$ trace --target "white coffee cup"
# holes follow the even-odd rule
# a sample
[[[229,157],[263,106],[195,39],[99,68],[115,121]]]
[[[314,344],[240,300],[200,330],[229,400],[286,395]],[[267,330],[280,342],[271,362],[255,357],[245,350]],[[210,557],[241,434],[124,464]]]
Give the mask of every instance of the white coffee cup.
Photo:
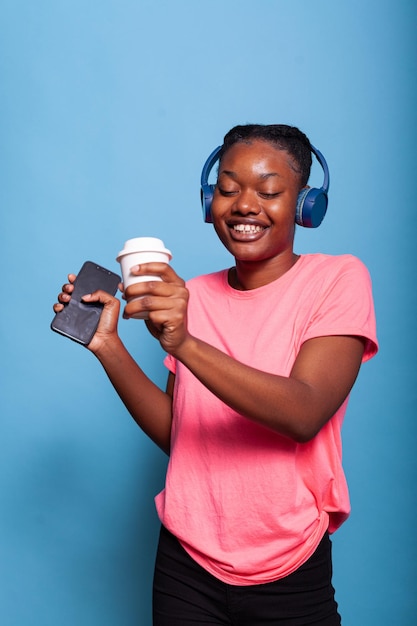
[[[169,263],[172,257],[170,250],[166,249],[162,240],[154,237],[138,237],[130,239],[125,242],[123,250],[119,253],[116,259],[120,264],[124,289],[133,284],[156,280],[162,280],[159,276],[151,275],[145,275],[137,276],[132,274],[130,270],[133,266],[153,262],[158,262]],[[132,316],[137,319],[147,319],[149,314],[145,311]]]

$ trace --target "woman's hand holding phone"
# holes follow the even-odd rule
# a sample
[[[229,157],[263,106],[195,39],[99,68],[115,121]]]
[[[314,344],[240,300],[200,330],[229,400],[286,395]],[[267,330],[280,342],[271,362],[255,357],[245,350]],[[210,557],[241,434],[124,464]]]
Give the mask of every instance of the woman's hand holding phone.
[[[58,301],[53,307],[56,314],[51,324],[53,330],[71,339],[84,345],[94,352],[101,344],[103,340],[108,341],[109,337],[113,335],[117,336],[117,323],[120,307],[119,300],[113,295],[121,285],[119,276],[108,270],[90,262],[85,262],[78,276],[74,274],[68,274],[68,282],[63,285],[62,290],[58,297]]]

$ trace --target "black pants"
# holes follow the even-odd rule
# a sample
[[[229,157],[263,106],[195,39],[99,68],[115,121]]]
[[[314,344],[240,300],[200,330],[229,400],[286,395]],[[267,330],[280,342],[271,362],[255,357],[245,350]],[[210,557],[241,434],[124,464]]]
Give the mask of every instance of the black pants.
[[[334,590],[332,585],[331,542],[327,533],[311,558],[294,573],[275,582],[248,586],[236,586],[223,583],[199,566],[185,551],[174,536],[162,526],[155,566],[153,597],[153,626],[195,626],[199,625],[248,626],[274,625],[289,626],[340,626],[341,622],[334,596]]]

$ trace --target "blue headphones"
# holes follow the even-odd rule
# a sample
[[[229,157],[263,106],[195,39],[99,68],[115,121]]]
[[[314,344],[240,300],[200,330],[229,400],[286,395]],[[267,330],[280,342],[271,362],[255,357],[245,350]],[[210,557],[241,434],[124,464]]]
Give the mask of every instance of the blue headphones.
[[[324,172],[324,181],[321,188],[304,188],[300,191],[297,202],[295,222],[301,226],[311,228],[315,228],[320,225],[326,213],[328,204],[329,174],[328,166],[324,157],[319,150],[311,146],[312,151],[320,164]],[[218,159],[223,146],[219,146],[210,154],[203,167],[201,175],[201,200],[202,204],[204,221],[212,224],[211,207],[214,193],[216,185],[208,183],[209,174]]]

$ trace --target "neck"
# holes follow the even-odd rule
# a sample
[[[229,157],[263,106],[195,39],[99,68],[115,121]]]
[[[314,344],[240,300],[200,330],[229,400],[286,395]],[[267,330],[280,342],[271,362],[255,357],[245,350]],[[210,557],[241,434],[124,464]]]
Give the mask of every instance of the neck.
[[[229,270],[229,283],[232,288],[243,291],[248,290],[255,289],[275,281],[288,271],[299,259],[299,255],[293,254],[284,258],[277,258],[263,262],[247,262],[236,260],[236,266]]]

